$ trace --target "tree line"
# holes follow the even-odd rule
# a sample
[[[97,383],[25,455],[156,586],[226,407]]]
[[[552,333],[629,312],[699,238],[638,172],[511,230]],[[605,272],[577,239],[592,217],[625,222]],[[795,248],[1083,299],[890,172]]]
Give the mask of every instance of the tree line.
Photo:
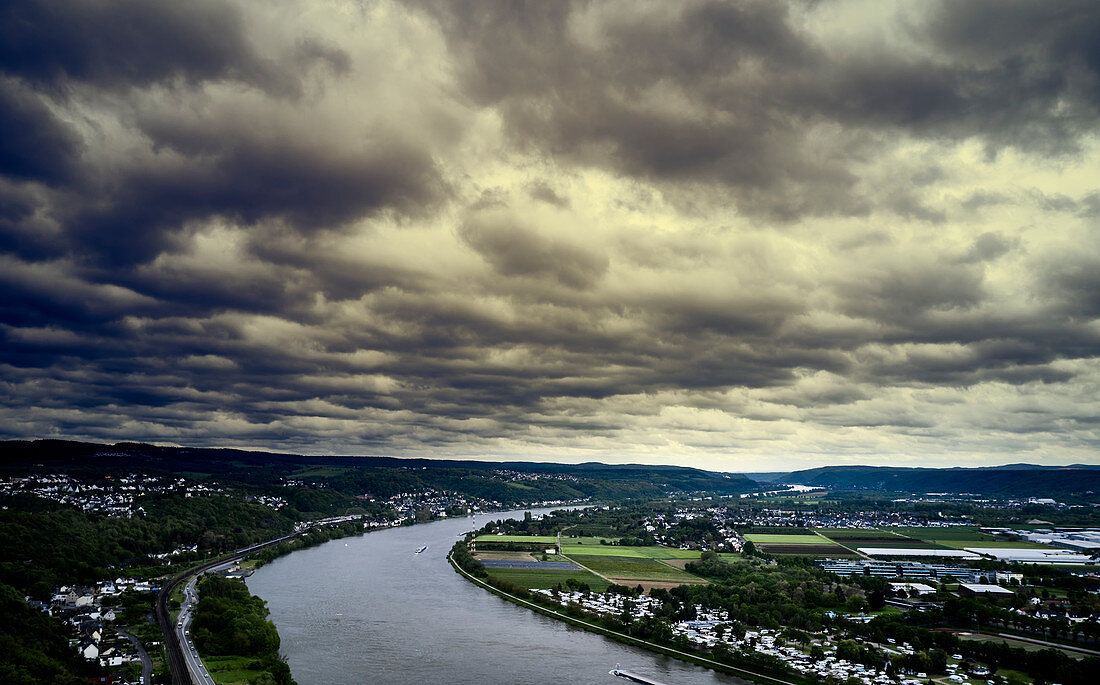
[[[265,602],[260,598],[250,594],[243,581],[209,574],[198,584],[199,600],[191,628],[192,638],[198,651],[205,656],[236,656],[249,658],[248,669],[263,671],[269,677],[259,676],[253,680],[284,685],[296,685],[290,673],[289,667],[279,654],[280,639],[275,626],[268,618],[269,612]]]

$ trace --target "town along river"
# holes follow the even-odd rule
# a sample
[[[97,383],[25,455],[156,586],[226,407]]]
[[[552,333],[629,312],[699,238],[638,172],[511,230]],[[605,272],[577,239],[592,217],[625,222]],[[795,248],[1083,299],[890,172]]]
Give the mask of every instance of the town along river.
[[[472,527],[469,517],[377,531],[358,537],[339,539],[285,556],[257,570],[247,581],[251,591],[266,600],[282,640],[281,648],[299,685],[391,684],[426,683],[445,685],[526,684],[617,685],[626,681],[607,674],[618,662],[623,669],[643,674],[670,685],[744,684],[748,682],[616,642],[510,603],[465,580],[447,563],[445,556],[460,535]],[[521,510],[478,516],[479,526],[489,519],[520,518]],[[428,549],[420,555],[414,552],[426,544]]]

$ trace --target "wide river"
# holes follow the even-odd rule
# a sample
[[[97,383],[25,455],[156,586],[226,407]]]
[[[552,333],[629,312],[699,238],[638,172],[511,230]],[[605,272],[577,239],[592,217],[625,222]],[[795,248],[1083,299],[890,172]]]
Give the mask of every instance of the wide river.
[[[607,674],[617,663],[627,670],[645,674],[670,685],[733,684],[746,685],[746,681],[618,643],[511,604],[461,578],[444,557],[458,537],[472,527],[468,517],[372,532],[363,536],[338,540],[287,555],[258,570],[247,582],[252,592],[266,600],[282,639],[282,650],[299,685],[391,684],[589,684],[616,685],[627,682]],[[523,510],[478,516],[479,526],[489,519],[522,518]],[[422,555],[413,553],[424,544],[429,547]]]

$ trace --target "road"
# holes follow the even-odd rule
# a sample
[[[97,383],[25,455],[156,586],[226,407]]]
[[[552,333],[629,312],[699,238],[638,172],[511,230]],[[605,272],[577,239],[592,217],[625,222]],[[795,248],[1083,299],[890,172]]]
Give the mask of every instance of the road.
[[[193,613],[198,601],[197,591],[196,587],[198,576],[192,576],[184,587],[184,597],[175,629],[176,636],[182,647],[183,655],[187,670],[192,682],[196,682],[208,684],[214,682],[198,654],[190,636],[190,628],[194,618]],[[228,564],[224,564],[210,570],[215,572]]]
[[[142,662],[142,672],[143,678],[142,682],[148,685],[152,682],[152,661],[142,643],[137,637],[122,629],[116,629],[116,632],[131,641],[137,651]]]
[[[196,566],[178,575],[163,586],[158,593],[155,608],[155,616],[164,636],[169,668],[172,678],[173,685],[209,685],[211,681],[187,636],[191,620],[190,605],[186,613],[187,625],[173,624],[168,605],[168,601],[176,587],[186,582],[184,600],[193,603],[196,599],[194,584],[197,576],[205,572],[228,566],[254,552],[290,539],[313,528],[309,526],[291,534],[239,550],[227,556]],[[185,618],[185,613],[181,610],[180,619]]]
[[[188,634],[191,618],[189,608],[186,615],[187,625],[173,625],[167,602],[175,588],[186,581],[185,600],[193,603],[197,597],[194,588],[196,578],[203,573],[225,568],[255,552],[291,539],[316,527],[353,520],[357,516],[344,516],[323,519],[304,524],[301,528],[287,535],[241,549],[227,555],[192,568],[176,576],[163,586],[158,593],[155,608],[155,616],[165,638],[165,646],[173,685],[209,685],[212,681],[194,650]],[[182,609],[180,617],[185,617]]]

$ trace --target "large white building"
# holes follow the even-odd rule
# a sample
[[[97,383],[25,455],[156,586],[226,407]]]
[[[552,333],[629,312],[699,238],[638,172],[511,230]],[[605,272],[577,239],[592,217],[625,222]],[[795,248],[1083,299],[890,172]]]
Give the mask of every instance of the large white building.
[[[944,549],[922,548],[918,549],[910,548],[876,548],[863,547],[857,548],[860,553],[872,557],[915,557],[938,558],[967,559],[976,559],[981,558],[976,554],[969,551],[950,549]]]
[[[1053,549],[997,548],[990,548],[968,547],[966,551],[982,556],[1008,562],[1032,564],[1082,565],[1095,562],[1089,555],[1078,554],[1062,549]]]
[[[1011,596],[1014,594],[1011,590],[995,585],[967,583],[959,583],[958,587],[961,592],[974,595],[984,595],[999,598]]]

